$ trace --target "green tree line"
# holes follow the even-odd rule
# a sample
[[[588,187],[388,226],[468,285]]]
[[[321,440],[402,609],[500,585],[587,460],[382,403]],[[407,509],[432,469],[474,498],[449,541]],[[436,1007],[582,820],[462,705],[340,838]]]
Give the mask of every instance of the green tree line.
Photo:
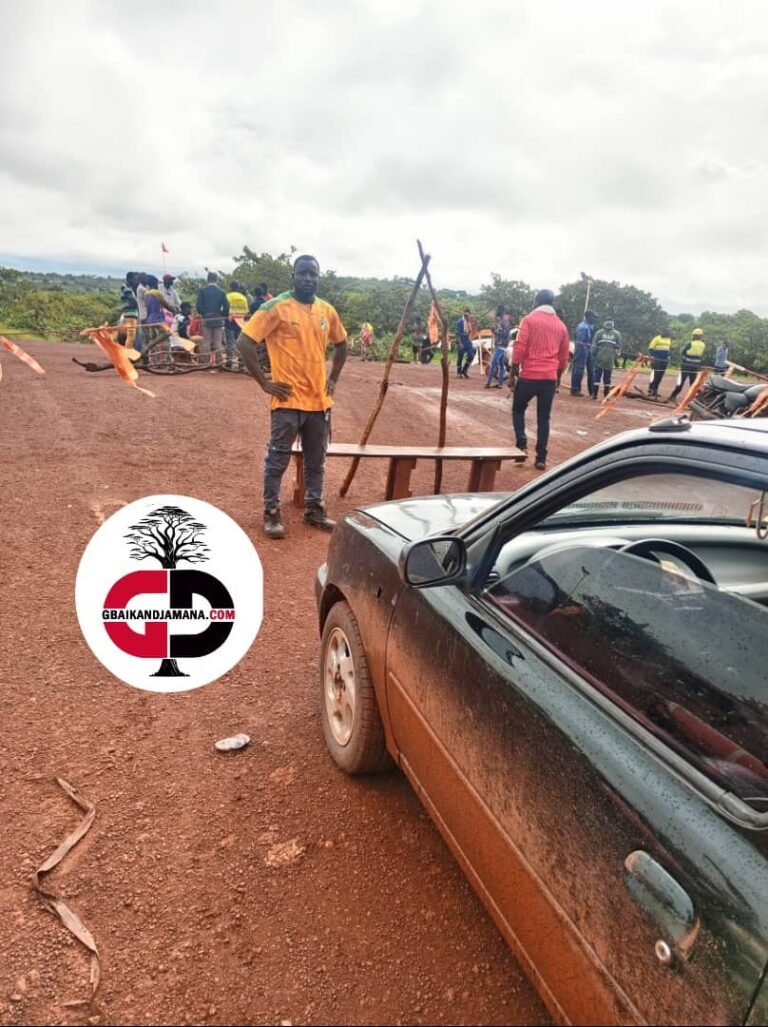
[[[757,371],[768,373],[768,320],[745,309],[729,315],[706,311],[698,317],[688,314],[669,315],[650,293],[617,281],[593,280],[588,305],[596,312],[599,322],[611,318],[622,334],[624,351],[629,355],[645,351],[651,338],[661,330],[670,330],[673,339],[672,356],[675,362],[695,326],[703,328],[709,357],[713,361],[716,345],[727,341],[731,360]],[[82,328],[117,320],[119,313],[119,280],[110,277],[32,272],[0,268],[0,327],[47,338],[75,338]],[[385,279],[342,276],[331,270],[323,271],[319,293],[336,307],[352,338],[356,336],[365,320],[373,324],[377,338],[388,337],[397,329],[413,279],[401,276]],[[451,333],[466,306],[477,316],[480,327],[492,327],[497,306],[503,303],[517,321],[532,307],[535,289],[524,281],[505,279],[493,272],[476,295],[459,290],[438,290],[438,296],[447,317]],[[290,288],[292,263],[297,249],[274,255],[244,246],[241,253],[232,258],[232,270],[216,269],[227,287],[234,279],[253,292],[258,284],[265,281],[274,296]],[[560,285],[556,303],[572,335],[585,310],[586,286],[582,278]],[[194,301],[204,278],[181,273],[175,283],[183,299]],[[412,320],[426,321],[432,301],[425,286],[418,296]]]

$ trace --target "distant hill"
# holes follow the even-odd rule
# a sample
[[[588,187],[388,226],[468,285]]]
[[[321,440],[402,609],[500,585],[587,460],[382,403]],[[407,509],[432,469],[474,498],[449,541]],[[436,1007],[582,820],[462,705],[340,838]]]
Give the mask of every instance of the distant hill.
[[[91,274],[63,274],[54,272],[22,271],[13,270],[13,274],[17,281],[25,284],[34,289],[63,291],[69,293],[107,293],[114,294],[119,292],[122,279],[116,277],[102,276]],[[12,270],[2,268],[0,274]]]

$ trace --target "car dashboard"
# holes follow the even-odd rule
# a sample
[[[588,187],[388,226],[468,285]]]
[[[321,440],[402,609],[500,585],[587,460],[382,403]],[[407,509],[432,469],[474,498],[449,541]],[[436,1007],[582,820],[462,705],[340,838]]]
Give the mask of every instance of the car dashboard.
[[[695,525],[655,520],[651,522],[626,525],[605,525],[562,529],[548,528],[524,533],[504,544],[484,585],[485,592],[530,560],[556,549],[572,546],[595,546],[619,550],[626,546],[644,539],[664,539],[684,546],[695,554],[710,570],[719,589],[768,605],[768,542],[758,538],[754,529],[741,526]],[[663,555],[661,564],[672,570],[678,570],[691,576],[691,571],[667,555]]]

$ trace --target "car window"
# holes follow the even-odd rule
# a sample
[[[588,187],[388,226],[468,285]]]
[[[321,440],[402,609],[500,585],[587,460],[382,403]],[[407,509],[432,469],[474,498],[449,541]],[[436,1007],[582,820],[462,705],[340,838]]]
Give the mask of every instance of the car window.
[[[595,491],[565,506],[541,522],[542,528],[575,525],[645,523],[658,520],[691,523],[745,524],[752,504],[761,497],[758,490],[707,477],[687,474],[660,474],[656,473],[625,478]]]
[[[768,608],[651,561],[611,549],[575,545],[535,557],[509,573],[486,592],[486,599],[513,621],[520,624],[614,702],[708,776],[758,810],[768,811],[768,692],[764,664],[764,643],[768,630]]]

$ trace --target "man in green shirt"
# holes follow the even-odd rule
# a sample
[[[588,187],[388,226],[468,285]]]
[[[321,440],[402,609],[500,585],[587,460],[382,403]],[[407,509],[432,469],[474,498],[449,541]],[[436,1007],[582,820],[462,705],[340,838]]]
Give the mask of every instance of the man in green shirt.
[[[607,396],[611,388],[611,376],[621,349],[621,334],[615,329],[613,320],[607,320],[594,336],[591,345],[591,353],[594,372],[593,376],[592,399],[597,400],[601,379],[604,387],[604,396]]]

